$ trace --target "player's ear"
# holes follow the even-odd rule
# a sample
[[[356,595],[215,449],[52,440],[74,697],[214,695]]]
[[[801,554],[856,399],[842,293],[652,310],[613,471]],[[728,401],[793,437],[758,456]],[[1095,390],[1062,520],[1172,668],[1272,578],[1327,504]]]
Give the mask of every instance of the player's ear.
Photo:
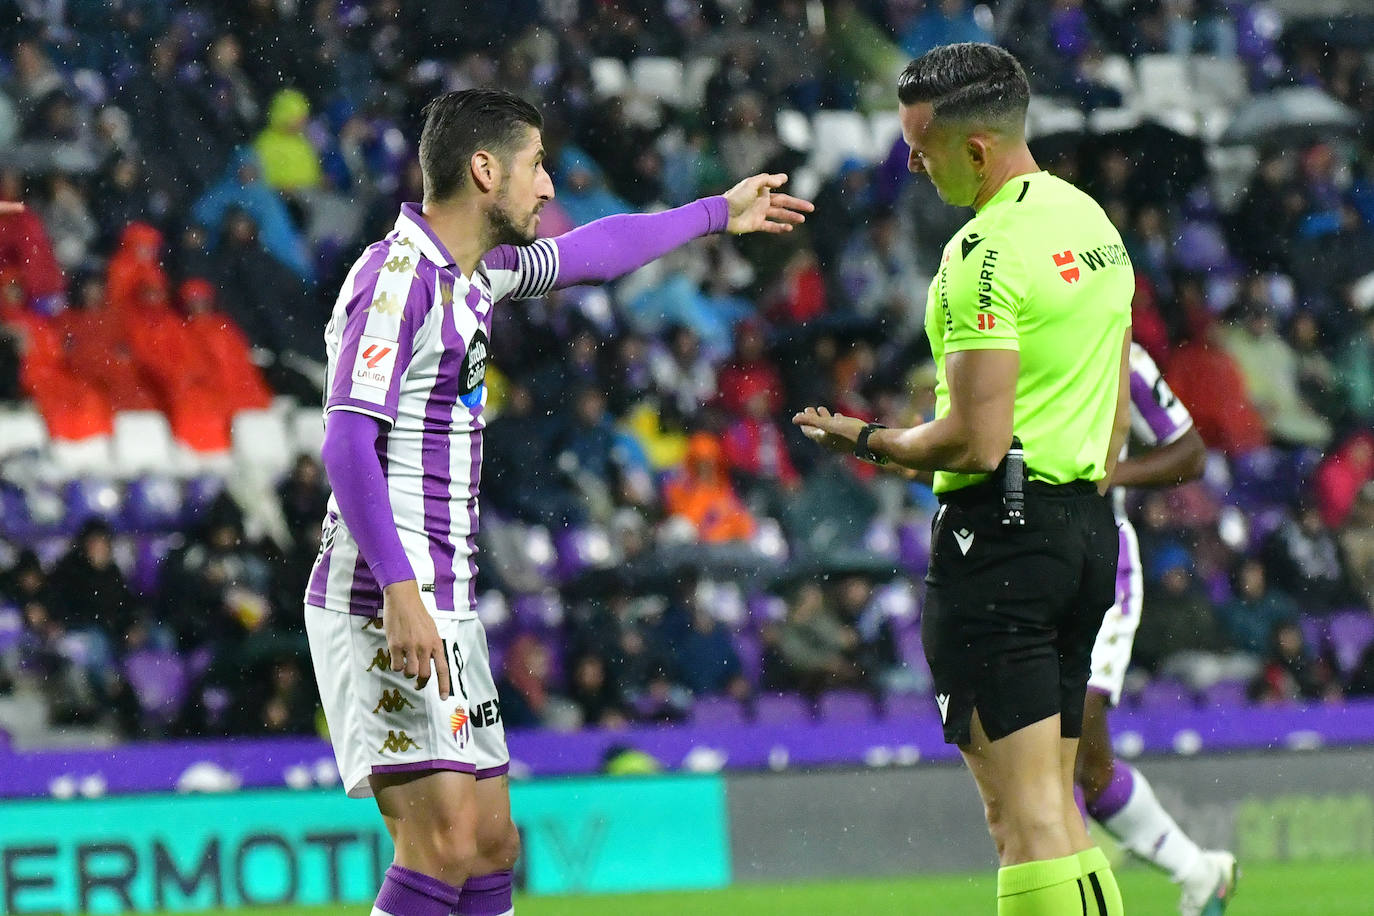
[[[966,144],[966,150],[972,166],[977,173],[983,174],[987,168],[989,157],[989,140],[984,136],[975,134],[968,137]]]
[[[499,184],[501,165],[496,156],[485,150],[478,150],[472,156],[470,163],[470,172],[475,188],[484,193],[490,191]]]

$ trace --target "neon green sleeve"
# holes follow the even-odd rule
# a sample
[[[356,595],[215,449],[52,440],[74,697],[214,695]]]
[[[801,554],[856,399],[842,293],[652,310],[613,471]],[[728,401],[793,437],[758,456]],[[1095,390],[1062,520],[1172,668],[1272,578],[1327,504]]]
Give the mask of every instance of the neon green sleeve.
[[[946,304],[945,352],[985,349],[1020,350],[1019,323],[1022,305],[1026,300],[1031,286],[1026,266],[1004,235],[983,236],[972,230],[951,245],[944,279]]]

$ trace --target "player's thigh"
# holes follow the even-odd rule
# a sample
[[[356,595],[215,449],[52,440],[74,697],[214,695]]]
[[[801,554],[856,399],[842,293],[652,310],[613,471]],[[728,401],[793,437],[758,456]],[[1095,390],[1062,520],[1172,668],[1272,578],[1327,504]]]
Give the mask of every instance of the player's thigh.
[[[1119,703],[1133,648],[1134,639],[1140,623],[1143,584],[1139,557],[1134,531],[1128,523],[1118,527],[1118,555],[1114,602],[1105,614],[1095,637],[1091,653],[1089,688],[1106,693],[1112,706]]]
[[[374,774],[368,779],[379,810],[395,842],[398,862],[443,871],[451,867],[465,867],[477,854],[477,827],[479,819],[475,778],[469,773],[450,770],[430,770],[417,772],[395,772]]]
[[[477,815],[477,826],[476,839],[478,851],[482,856],[494,859],[503,859],[513,862],[518,856],[520,845],[519,835],[512,820],[508,776],[503,775],[477,780],[475,784]]]

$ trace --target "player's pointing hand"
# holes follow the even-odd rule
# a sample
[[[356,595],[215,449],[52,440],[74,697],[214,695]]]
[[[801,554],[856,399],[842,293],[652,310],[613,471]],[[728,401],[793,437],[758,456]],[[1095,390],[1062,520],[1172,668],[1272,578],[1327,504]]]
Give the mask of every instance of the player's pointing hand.
[[[418,588],[413,579],[388,586],[384,591],[383,623],[391,659],[391,671],[403,671],[407,677],[416,677],[416,690],[425,688],[432,674],[437,674],[440,698],[446,701],[451,694],[450,672],[443,642],[440,637],[434,619],[421,601]]]
[[[759,174],[741,181],[724,195],[728,203],[730,215],[726,230],[734,235],[760,231],[774,233],[790,232],[794,226],[804,222],[806,213],[814,212],[814,205],[809,201],[776,192],[787,180],[787,174]]]

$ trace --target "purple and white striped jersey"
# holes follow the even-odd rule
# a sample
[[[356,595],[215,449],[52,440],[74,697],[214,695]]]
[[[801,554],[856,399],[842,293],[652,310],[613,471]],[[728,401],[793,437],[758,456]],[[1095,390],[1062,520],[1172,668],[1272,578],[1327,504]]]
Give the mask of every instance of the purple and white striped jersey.
[[[347,275],[325,332],[328,366],[324,411],[351,410],[380,419],[391,427],[377,445],[395,523],[424,602],[432,614],[475,616],[475,549],[486,393],[484,382],[494,305],[504,299],[541,297],[552,288],[559,273],[559,248],[549,239],[521,247],[503,246],[488,253],[472,277],[464,277],[415,204],[404,204],[391,234],[368,247]],[[382,591],[331,495],[321,546],[308,587],[306,602],[330,610],[375,615],[382,608]]]
[[[1151,448],[1167,445],[1177,440],[1193,426],[1193,421],[1187,409],[1171,390],[1154,361],[1138,343],[1132,342],[1129,356],[1132,433],[1139,442]],[[1115,487],[1113,494],[1113,504],[1118,520],[1124,519],[1124,495],[1121,487]],[[1122,458],[1127,453],[1123,447]]]

